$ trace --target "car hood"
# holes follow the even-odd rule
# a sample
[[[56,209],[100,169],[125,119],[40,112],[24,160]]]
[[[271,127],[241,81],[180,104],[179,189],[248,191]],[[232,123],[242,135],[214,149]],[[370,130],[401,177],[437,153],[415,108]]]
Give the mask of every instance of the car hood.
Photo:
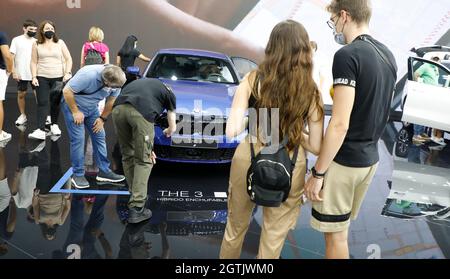
[[[216,115],[220,113],[227,115],[227,109],[231,108],[231,102],[237,87],[237,85],[231,84],[222,84],[205,82],[187,81],[179,80],[175,81],[167,79],[161,79],[162,82],[171,87],[177,99],[177,113],[182,114],[202,113],[206,115]]]

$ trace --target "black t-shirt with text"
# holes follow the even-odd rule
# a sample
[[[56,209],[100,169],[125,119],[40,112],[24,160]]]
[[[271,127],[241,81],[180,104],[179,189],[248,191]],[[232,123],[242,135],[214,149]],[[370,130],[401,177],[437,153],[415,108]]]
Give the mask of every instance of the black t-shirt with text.
[[[378,147],[378,142],[387,124],[394,90],[397,77],[393,72],[392,66],[395,67],[395,72],[397,72],[397,68],[394,56],[386,46],[367,35],[364,35],[366,39],[371,41],[376,47],[358,37],[355,41],[339,50],[335,55],[333,65],[333,72],[334,86],[349,86],[355,88],[355,98],[350,120],[349,128],[346,137],[342,146],[334,160],[337,163],[349,167],[354,167],[358,168],[369,167],[375,164],[379,161]],[[380,53],[383,54],[388,61],[383,59]]]
[[[8,45],[8,39],[5,33],[4,32],[0,32],[0,46],[7,45]],[[6,68],[5,59],[0,51],[0,69],[1,69],[5,70]]]
[[[128,54],[124,54],[120,52],[119,51],[118,56],[120,56],[121,60],[121,67],[125,72],[127,68],[127,67],[134,66],[136,58],[140,56],[141,54],[140,50],[134,49],[129,53]]]
[[[176,98],[172,91],[158,79],[141,79],[132,82],[124,88],[119,96],[116,100],[114,106],[125,104],[131,104],[148,122],[154,123],[161,114],[166,110],[175,111],[176,109]]]

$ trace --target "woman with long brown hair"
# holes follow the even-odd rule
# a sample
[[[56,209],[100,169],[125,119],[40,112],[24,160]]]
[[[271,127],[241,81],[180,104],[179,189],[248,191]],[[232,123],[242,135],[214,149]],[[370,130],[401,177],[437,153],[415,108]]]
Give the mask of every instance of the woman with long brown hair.
[[[33,45],[32,52],[31,70],[32,74],[32,83],[36,88],[38,108],[37,115],[37,129],[28,136],[32,139],[45,140],[47,134],[46,127],[46,118],[50,113],[50,132],[52,136],[61,136],[61,131],[57,124],[60,108],[62,94],[62,90],[55,90],[57,84],[69,80],[72,76],[72,59],[69,51],[63,40],[59,39],[56,33],[55,26],[51,21],[45,20],[40,25],[38,29],[38,35],[37,42]]]
[[[319,154],[323,133],[323,106],[320,93],[313,79],[312,50],[307,32],[301,23],[289,20],[280,23],[273,29],[265,53],[265,58],[258,69],[245,77],[235,94],[226,130],[227,137],[233,138],[243,132],[246,124],[245,117],[246,112],[249,108],[256,109],[257,115],[264,109],[279,109],[279,121],[277,127],[279,135],[288,135],[289,139],[287,146],[292,157],[295,148],[299,149],[298,157],[292,175],[292,185],[287,200],[279,207],[263,207],[263,221],[258,258],[279,258],[284,243],[289,230],[295,227],[299,214],[306,172],[306,161],[305,150],[315,154]],[[220,258],[239,258],[246,233],[248,229],[255,204],[251,201],[246,188],[246,175],[251,162],[250,143],[252,136],[256,136],[255,152],[263,148],[262,130],[258,126],[256,134],[249,136],[238,147],[232,161],[229,184],[228,209],[228,220],[220,254]]]

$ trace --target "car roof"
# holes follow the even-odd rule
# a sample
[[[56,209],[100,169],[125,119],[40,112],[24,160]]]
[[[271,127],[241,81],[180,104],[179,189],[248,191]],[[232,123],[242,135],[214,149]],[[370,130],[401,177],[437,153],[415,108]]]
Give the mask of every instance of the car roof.
[[[227,60],[230,58],[226,55],[221,53],[203,50],[193,49],[188,49],[172,48],[170,49],[162,49],[157,52],[157,54],[165,54],[186,55],[198,56],[214,58],[220,59]]]
[[[420,57],[424,57],[427,53],[433,52],[438,53],[450,53],[450,47],[437,45],[433,45],[431,46],[427,46],[416,48],[412,48],[411,51],[412,52],[416,54]]]

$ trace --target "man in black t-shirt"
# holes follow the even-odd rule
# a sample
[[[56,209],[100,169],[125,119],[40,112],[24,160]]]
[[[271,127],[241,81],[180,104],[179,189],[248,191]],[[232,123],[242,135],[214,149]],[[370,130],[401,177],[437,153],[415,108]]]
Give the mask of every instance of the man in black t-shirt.
[[[167,109],[169,127],[163,131],[168,138],[176,131],[176,118],[175,120],[176,98],[172,91],[158,79],[141,79],[130,83],[116,100],[112,114],[122,154],[122,159],[124,171],[131,195],[129,202],[129,212],[128,223],[138,223],[151,218],[151,211],[145,208],[148,180],[156,157],[153,151],[154,128],[154,124],[158,116]]]
[[[311,224],[313,228],[326,234],[326,258],[348,258],[348,230],[351,220],[356,219],[363,200],[377,168],[379,159],[378,150],[378,143],[387,123],[397,75],[396,60],[388,48],[370,36],[368,27],[371,16],[370,0],[333,0],[327,8],[331,15],[329,26],[333,29],[336,42],[345,46],[336,53],[333,61],[334,97],[333,112],[318,159],[305,186],[305,194],[313,203]]]

